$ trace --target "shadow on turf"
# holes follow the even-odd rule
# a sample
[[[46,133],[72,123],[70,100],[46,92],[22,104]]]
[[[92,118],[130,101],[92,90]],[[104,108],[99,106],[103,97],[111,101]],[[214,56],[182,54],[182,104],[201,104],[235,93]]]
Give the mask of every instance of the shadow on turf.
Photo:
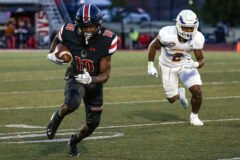
[[[69,149],[67,143],[69,142],[59,142],[55,143],[46,143],[42,144],[42,145],[44,149],[40,151],[40,155],[44,157],[60,155],[65,154],[62,156],[67,157],[69,157]],[[85,149],[83,142],[80,144],[78,144],[78,150],[80,153],[81,155],[81,152],[87,153],[88,151],[86,147]]]
[[[187,119],[183,119],[178,116],[166,113],[161,112],[151,111],[147,110],[149,111],[141,111],[131,112],[128,116],[129,118],[133,118],[133,116],[135,116],[139,117],[153,121],[164,121],[162,122],[169,121],[174,121],[172,120],[180,121],[184,121]]]

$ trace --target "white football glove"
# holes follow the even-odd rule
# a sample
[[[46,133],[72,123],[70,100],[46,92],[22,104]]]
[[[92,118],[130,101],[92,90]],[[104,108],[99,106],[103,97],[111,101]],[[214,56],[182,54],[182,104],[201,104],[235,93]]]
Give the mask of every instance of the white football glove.
[[[80,83],[85,84],[90,84],[92,81],[92,79],[90,75],[86,70],[84,67],[84,74],[79,74],[75,76],[75,80]]]
[[[184,65],[183,63],[183,67],[186,68],[190,69],[199,67],[199,62],[195,62],[191,59],[188,59]]]
[[[148,64],[148,74],[152,76],[158,77],[158,73],[156,68],[154,66],[154,62],[149,61]]]
[[[56,56],[57,51],[58,53],[58,48],[56,47],[54,51],[54,52],[48,54],[47,56],[48,60],[49,60],[54,63],[60,65],[66,64],[68,63],[64,63],[64,61],[60,59],[59,60]]]

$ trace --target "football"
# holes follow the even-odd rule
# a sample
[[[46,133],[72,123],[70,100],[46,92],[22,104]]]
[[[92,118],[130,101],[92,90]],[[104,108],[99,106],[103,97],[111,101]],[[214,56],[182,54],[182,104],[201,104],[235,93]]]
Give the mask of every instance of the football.
[[[66,47],[66,46],[60,43],[60,44],[57,45],[58,51],[56,54],[56,56],[59,60],[60,59],[64,61],[64,63],[69,63],[71,61],[72,57],[71,53]]]

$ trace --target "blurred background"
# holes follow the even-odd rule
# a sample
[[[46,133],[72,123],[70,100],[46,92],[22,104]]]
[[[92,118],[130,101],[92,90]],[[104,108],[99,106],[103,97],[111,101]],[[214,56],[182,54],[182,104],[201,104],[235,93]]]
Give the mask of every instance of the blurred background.
[[[174,20],[179,12],[183,9],[191,9],[198,15],[200,22],[199,30],[203,33],[206,39],[205,50],[226,50],[233,51],[238,50],[237,46],[240,39],[240,14],[239,10],[240,6],[240,0],[171,0],[167,1],[163,0],[136,0],[132,1],[128,0],[9,0],[0,0],[0,48],[5,49],[48,49],[53,38],[63,24],[67,22],[74,22],[76,10],[82,5],[91,3],[96,5],[102,10],[104,22],[102,26],[106,26],[119,35],[118,43],[119,49],[146,49],[151,40],[158,34],[159,29],[167,25],[176,25]]]

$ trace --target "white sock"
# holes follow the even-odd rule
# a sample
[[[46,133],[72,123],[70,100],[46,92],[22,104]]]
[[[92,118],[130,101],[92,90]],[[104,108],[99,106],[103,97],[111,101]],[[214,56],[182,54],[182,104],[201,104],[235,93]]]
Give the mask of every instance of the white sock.
[[[194,114],[192,111],[190,117],[198,117],[198,114]]]

